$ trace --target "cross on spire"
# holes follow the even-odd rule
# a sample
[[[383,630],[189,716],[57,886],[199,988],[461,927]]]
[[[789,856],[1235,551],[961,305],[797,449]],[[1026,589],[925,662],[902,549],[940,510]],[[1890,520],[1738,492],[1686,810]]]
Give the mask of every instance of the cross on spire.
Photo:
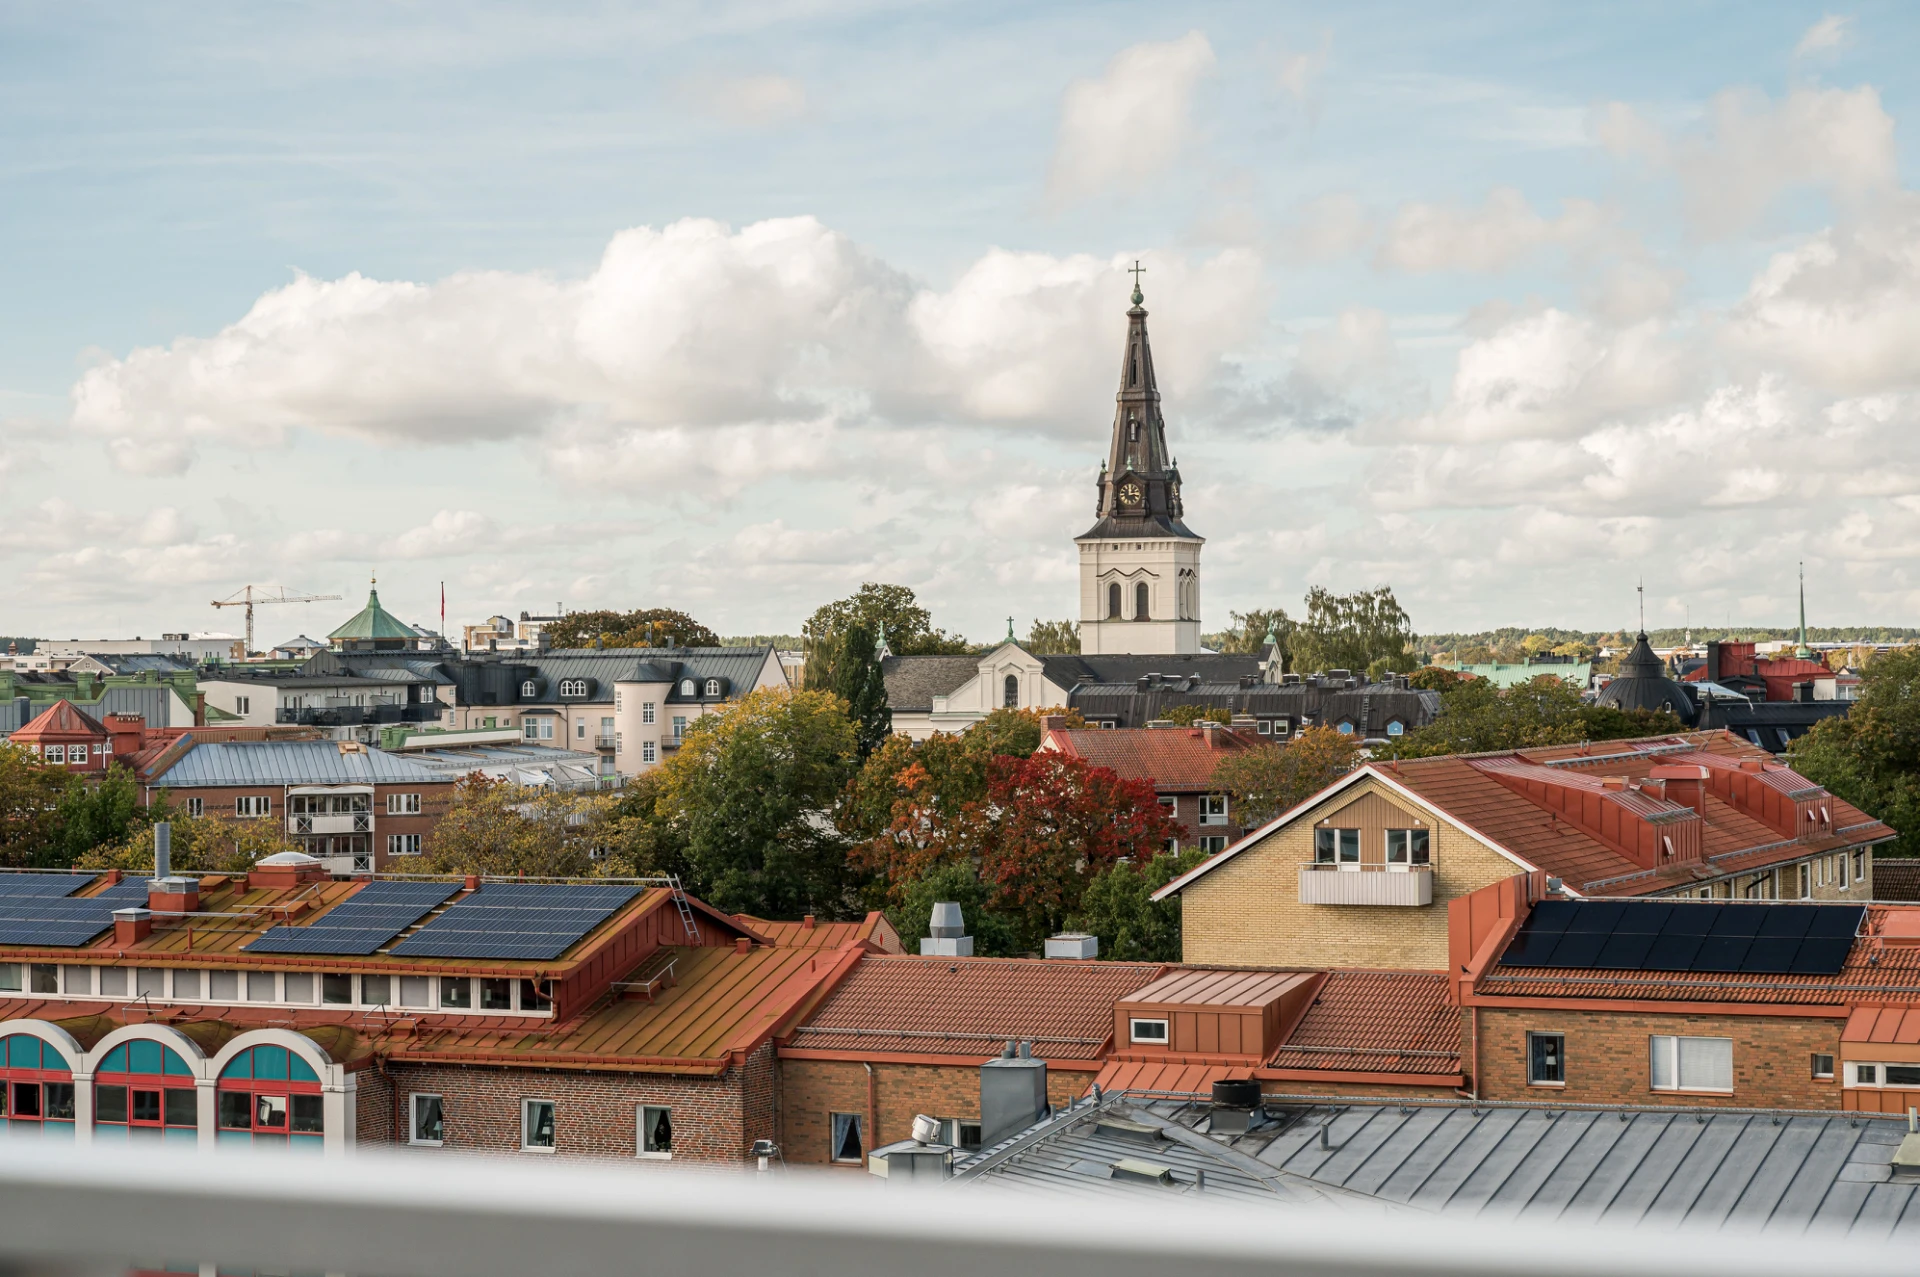
[[[1147,269],[1141,265],[1137,258],[1135,264],[1127,271],[1134,276],[1134,287],[1131,299],[1133,304],[1137,306],[1143,303],[1144,297],[1140,287],[1139,276]]]

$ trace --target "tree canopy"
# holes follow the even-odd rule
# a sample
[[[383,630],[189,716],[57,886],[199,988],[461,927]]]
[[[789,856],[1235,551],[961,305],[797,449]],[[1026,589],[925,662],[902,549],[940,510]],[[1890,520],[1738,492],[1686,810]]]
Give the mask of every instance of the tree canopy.
[[[181,873],[245,873],[261,857],[303,849],[285,835],[283,822],[268,820],[227,821],[212,817],[196,816],[164,806],[153,814],[155,823],[164,820],[171,824],[169,851],[171,869]],[[74,867],[95,870],[151,871],[154,867],[154,829],[152,823],[141,823],[122,840],[92,847],[74,859]]]
[[[1284,654],[1288,647],[1288,638],[1294,625],[1283,608],[1275,607],[1268,609],[1255,609],[1244,613],[1236,611],[1230,613],[1231,626],[1228,630],[1210,636],[1210,646],[1223,653],[1257,654],[1264,650],[1268,633],[1274,633]]]
[[[909,587],[868,582],[850,597],[820,606],[801,627],[808,660],[803,685],[809,690],[828,690],[831,686],[831,666],[843,636],[855,625],[864,625],[896,655],[965,654],[973,649],[964,638],[933,628],[929,610],[919,605]]]
[[[1195,846],[1176,853],[1162,852],[1145,861],[1121,860],[1101,871],[1088,884],[1070,926],[1100,938],[1099,957],[1116,961],[1180,962],[1182,955],[1181,901],[1177,895],[1163,902],[1151,901],[1152,894],[1203,861],[1206,854]]]
[[[612,796],[529,789],[474,773],[456,782],[450,807],[426,842],[423,867],[433,872],[497,876],[578,877],[592,874],[597,835]]]
[[[1387,672],[1411,672],[1419,663],[1410,619],[1387,586],[1340,596],[1316,585],[1307,592],[1305,617],[1294,625],[1286,643],[1290,668],[1304,673],[1343,669],[1375,676]]]
[[[1077,654],[1081,651],[1077,623],[1072,621],[1043,621],[1036,618],[1033,622],[1023,646],[1035,655],[1060,654]]]
[[[891,716],[882,667],[877,655],[875,632],[865,624],[855,623],[844,632],[830,671],[831,692],[845,702],[854,727],[859,757],[864,760],[891,735]]]
[[[1238,825],[1248,829],[1264,824],[1359,766],[1362,751],[1358,739],[1329,727],[1314,727],[1305,730],[1289,742],[1269,744],[1225,757],[1214,772],[1214,782],[1230,796]]]
[[[544,632],[552,648],[590,648],[598,640],[605,648],[664,647],[670,640],[680,647],[716,647],[724,645],[718,635],[686,613],[669,608],[649,608],[626,612],[603,610],[573,612],[545,627]]]
[[[1385,749],[1393,756],[1403,758],[1516,749],[1539,746],[1657,735],[1686,730],[1680,719],[1665,711],[1626,711],[1585,703],[1578,690],[1553,674],[1543,674],[1504,691],[1484,678],[1468,678],[1441,692],[1441,709],[1434,721],[1409,733]]]
[[[1822,719],[1792,744],[1788,757],[1792,766],[1803,775],[1901,832],[1898,839],[1875,850],[1876,855],[1920,856],[1920,648],[1904,648],[1878,654],[1862,671],[1859,698],[1846,716]]]

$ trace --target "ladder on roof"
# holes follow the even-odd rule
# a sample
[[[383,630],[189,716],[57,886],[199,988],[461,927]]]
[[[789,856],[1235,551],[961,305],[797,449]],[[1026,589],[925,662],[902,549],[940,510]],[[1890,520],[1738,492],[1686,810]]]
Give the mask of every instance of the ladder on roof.
[[[683,887],[677,875],[669,875],[668,880],[676,908],[689,939],[697,946],[700,942],[700,935],[695,917]]]

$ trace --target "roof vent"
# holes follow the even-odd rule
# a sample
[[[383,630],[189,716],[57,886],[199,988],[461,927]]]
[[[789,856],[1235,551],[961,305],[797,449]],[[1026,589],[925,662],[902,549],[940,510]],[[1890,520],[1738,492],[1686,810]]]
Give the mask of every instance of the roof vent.
[[[1086,960],[1098,958],[1098,937],[1090,934],[1065,932],[1047,938],[1044,943],[1044,957],[1051,959],[1065,959]]]
[[[1249,1129],[1262,1100],[1260,1083],[1253,1079],[1223,1079],[1212,1083],[1212,1107],[1210,1117],[1210,1132],[1226,1134],[1243,1134]]]
[[[961,907],[957,902],[936,902],[931,911],[929,936],[920,941],[920,955],[946,957],[973,956],[973,937],[966,936]]]
[[[1167,1139],[1164,1130],[1160,1127],[1109,1114],[1098,1119],[1094,1127],[1098,1134],[1145,1143],[1155,1143]]]
[[[256,862],[256,867],[269,868],[278,868],[282,867],[293,868],[318,867],[321,863],[319,859],[306,853],[297,851],[286,851],[267,856]]]
[[[347,740],[336,741],[338,753],[342,755],[355,754],[364,754],[368,751],[362,742]]]

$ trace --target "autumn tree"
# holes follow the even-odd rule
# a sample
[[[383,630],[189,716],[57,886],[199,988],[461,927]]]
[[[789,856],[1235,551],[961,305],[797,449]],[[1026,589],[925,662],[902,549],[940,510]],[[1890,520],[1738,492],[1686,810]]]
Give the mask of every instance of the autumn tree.
[[[1072,621],[1042,621],[1036,618],[1033,622],[1023,646],[1034,655],[1060,654],[1078,654],[1081,650],[1077,623]]]
[[[1207,721],[1230,725],[1232,717],[1231,711],[1223,707],[1198,704],[1184,704],[1170,707],[1161,714],[1162,718],[1179,726],[1190,726],[1197,722]]]
[[[1237,822],[1248,830],[1268,822],[1355,769],[1361,761],[1362,748],[1356,738],[1327,726],[1306,728],[1289,742],[1264,745],[1225,757],[1214,771],[1214,783],[1229,795]]]
[[[598,814],[610,801],[609,796],[527,788],[475,773],[456,782],[450,807],[426,840],[423,863],[431,872],[493,876],[578,877],[591,873]]]
[[[917,603],[914,593],[909,587],[868,582],[850,597],[820,606],[801,627],[807,662],[802,684],[807,690],[824,691],[832,687],[831,665],[843,635],[856,624],[868,627],[895,655],[964,654],[973,649],[965,639],[934,628],[929,611]]]
[[[1384,672],[1410,672],[1418,663],[1410,619],[1387,586],[1338,596],[1317,585],[1306,596],[1306,615],[1294,625],[1287,645],[1292,669],[1305,672],[1345,669],[1375,677]]]
[[[1846,716],[1823,718],[1791,745],[1788,758],[1794,769],[1902,833],[1898,839],[1876,850],[1875,855],[1920,856],[1920,648],[1908,647],[1877,654],[1862,671],[1859,698]]]
[[[598,642],[606,648],[664,647],[670,642],[681,647],[722,647],[719,636],[686,613],[669,608],[650,608],[626,612],[611,610],[577,611],[547,625],[543,631],[553,648],[591,648]]]
[[[857,738],[843,701],[828,692],[760,689],[693,723],[680,750],[662,766],[657,806],[685,857],[689,890],[722,908],[772,917],[796,917],[809,912],[835,917],[851,908],[853,895],[845,844],[832,820],[832,810],[858,764]]]
[[[304,849],[285,834],[283,822],[267,819],[226,820],[189,814],[167,804],[163,794],[160,808],[151,814],[154,823],[165,821],[170,825],[169,860],[172,871],[185,874],[244,873],[265,856]],[[74,860],[74,866],[81,869],[150,872],[155,868],[155,836],[153,823],[142,823],[121,841],[92,847]]]
[[[1450,691],[1467,679],[1479,677],[1434,665],[1426,665],[1412,672],[1409,679],[1410,686],[1416,689],[1443,692]]]
[[[631,778],[594,813],[593,825],[586,833],[594,854],[594,872],[600,876],[620,878],[685,877],[688,871],[683,840],[662,805],[663,779],[661,770],[657,768]]]

